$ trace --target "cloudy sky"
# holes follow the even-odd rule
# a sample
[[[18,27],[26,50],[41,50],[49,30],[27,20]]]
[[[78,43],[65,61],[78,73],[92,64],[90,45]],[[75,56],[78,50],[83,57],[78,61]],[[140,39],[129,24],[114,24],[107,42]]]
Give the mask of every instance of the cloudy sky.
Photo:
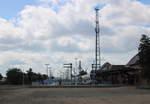
[[[67,63],[71,62],[75,63],[75,58],[82,60],[83,68],[89,71],[94,59],[94,45],[95,34],[94,30],[95,26],[95,13],[94,8],[98,5],[100,9],[101,47],[102,59],[102,63],[107,61],[113,64],[126,64],[137,52],[139,41],[141,34],[145,34],[149,35],[150,31],[150,0],[1,0],[0,3],[0,73],[5,74],[7,69],[12,67],[16,67],[23,68],[26,70],[30,67],[32,67],[34,71],[38,72],[45,73],[46,71],[44,64],[49,63],[53,70],[55,74],[59,74],[59,71],[63,71],[63,63]]]

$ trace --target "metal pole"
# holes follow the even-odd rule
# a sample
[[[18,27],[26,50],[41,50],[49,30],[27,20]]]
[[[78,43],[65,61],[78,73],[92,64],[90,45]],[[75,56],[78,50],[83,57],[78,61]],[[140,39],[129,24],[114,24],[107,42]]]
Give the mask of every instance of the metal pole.
[[[22,83],[23,87],[24,85],[24,69],[22,69],[23,73],[23,75],[22,78],[23,76]]]
[[[52,72],[51,68],[53,67],[48,67],[49,71],[49,78],[53,77],[52,76]]]
[[[49,77],[48,71],[49,67],[50,64],[45,64],[47,68],[46,69],[47,76]]]
[[[48,82],[49,84],[49,76],[48,72],[49,64],[45,64],[47,68],[47,70],[46,68],[47,72]]]
[[[72,84],[72,64],[70,62],[70,69],[71,73],[70,71],[71,77],[71,86]]]
[[[69,78],[71,81],[71,86],[72,84],[72,63],[68,63],[70,64],[64,64],[64,68],[68,68],[67,74],[68,73],[67,75],[71,75],[69,77],[71,78]],[[70,70],[69,71],[69,69],[70,69]]]
[[[100,30],[99,25],[99,9],[97,8],[95,8],[96,14],[96,25],[95,29],[96,35],[96,39],[95,52],[95,62],[96,60],[95,64],[96,64],[94,72],[95,76],[95,84],[96,82],[96,71],[99,69],[98,64],[99,66],[101,62],[100,55],[100,43],[99,34]]]
[[[75,85],[77,85],[76,79],[77,71],[77,62],[78,58],[75,58],[75,78],[74,76]]]

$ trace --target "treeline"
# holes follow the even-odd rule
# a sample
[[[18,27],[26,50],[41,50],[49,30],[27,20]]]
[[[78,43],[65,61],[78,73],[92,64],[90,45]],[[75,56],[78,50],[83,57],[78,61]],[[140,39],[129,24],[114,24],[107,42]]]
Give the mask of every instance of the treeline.
[[[42,83],[43,81],[44,80],[48,78],[48,76],[44,74],[38,73],[33,72],[31,68],[25,73],[20,70],[22,69],[15,68],[11,68],[13,69],[9,69],[6,74],[6,79],[5,83],[10,84],[30,84],[35,81],[38,81]],[[139,49],[138,47],[139,55],[139,63],[143,69],[142,72],[142,77],[148,79],[150,83],[150,37],[149,37],[146,35],[142,35],[140,42]],[[0,73],[0,79],[1,81],[3,77]],[[81,75],[86,73],[84,71],[80,73]]]
[[[149,81],[150,84],[150,37],[148,37],[148,36],[143,34],[141,40],[140,41],[139,50],[138,48],[139,52],[139,60],[140,58],[139,62],[142,67],[144,70],[142,72],[142,77],[147,78]]]
[[[0,74],[0,82],[3,78],[3,77],[1,73]]]
[[[8,69],[8,71],[6,73],[6,79],[4,83],[6,84],[19,85],[24,84],[28,84],[28,85],[35,81],[40,81],[38,82],[44,83],[42,82],[48,78],[48,76],[47,75],[39,73],[36,73],[32,71],[32,68],[30,68],[30,69],[25,72],[27,73],[22,72],[21,69],[17,68],[10,68],[12,69]]]

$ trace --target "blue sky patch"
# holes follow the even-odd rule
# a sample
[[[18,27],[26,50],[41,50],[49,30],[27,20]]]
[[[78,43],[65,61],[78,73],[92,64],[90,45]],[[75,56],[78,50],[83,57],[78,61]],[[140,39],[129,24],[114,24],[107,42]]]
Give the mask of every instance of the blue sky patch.
[[[10,19],[11,18],[16,16],[18,12],[19,12],[27,5],[34,5],[37,3],[35,1],[31,0],[1,0],[0,3],[0,18]]]
[[[145,4],[149,4],[148,5],[150,4],[150,0],[137,0]]]

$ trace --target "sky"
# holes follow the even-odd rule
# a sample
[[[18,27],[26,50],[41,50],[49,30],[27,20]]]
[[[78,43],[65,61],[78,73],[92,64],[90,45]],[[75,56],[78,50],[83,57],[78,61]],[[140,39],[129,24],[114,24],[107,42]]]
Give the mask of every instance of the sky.
[[[95,14],[94,7],[99,6],[100,10],[100,29],[101,51],[102,63],[109,62],[113,64],[126,64],[138,51],[138,47],[141,34],[147,34],[149,37],[150,27],[150,0],[1,0],[0,3],[0,69],[0,73],[5,75],[8,68],[18,67],[24,69],[24,71],[28,70],[31,66],[35,72],[46,73],[46,69],[45,64],[49,63],[52,68],[54,74],[57,75],[64,71],[63,64],[72,62],[75,67],[76,59],[81,60],[84,69],[90,71],[91,69],[91,65],[94,60],[95,34],[94,30],[95,26]]]

